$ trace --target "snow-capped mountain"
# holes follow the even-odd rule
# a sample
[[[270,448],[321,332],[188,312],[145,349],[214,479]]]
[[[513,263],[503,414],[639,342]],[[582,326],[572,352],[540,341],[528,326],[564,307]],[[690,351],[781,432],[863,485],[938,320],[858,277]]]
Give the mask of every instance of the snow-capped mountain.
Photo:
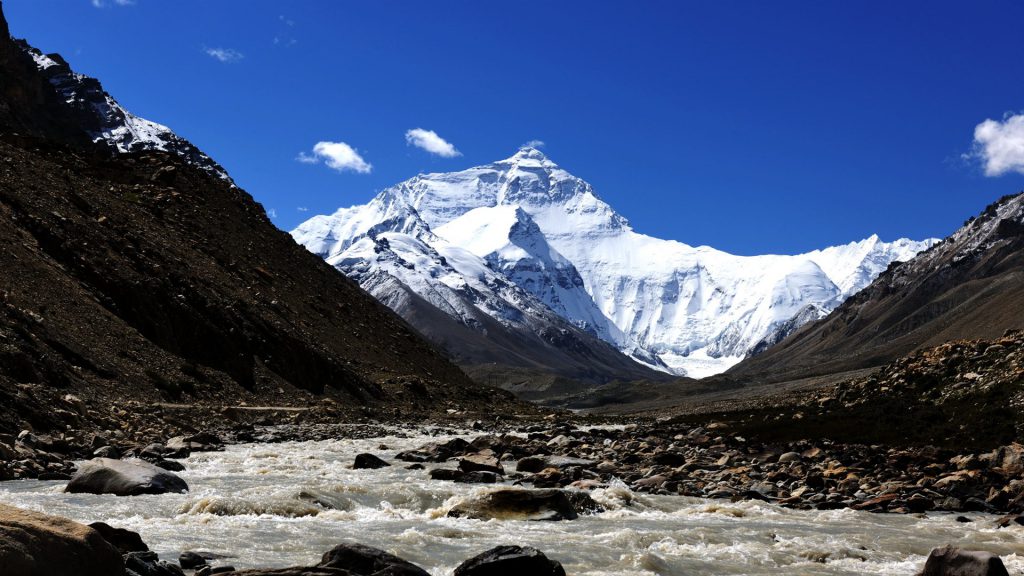
[[[64,100],[69,112],[73,113],[80,125],[90,136],[94,144],[108,148],[112,153],[127,153],[148,150],[158,150],[177,154],[187,162],[229,181],[229,177],[224,169],[188,141],[176,134],[168,127],[137,116],[129,112],[105,91],[98,80],[73,71],[65,60],[58,54],[46,54],[22,41],[16,41],[23,51],[31,56],[38,69]]]
[[[1024,329],[1024,221],[1024,192],[999,199],[948,237],[917,257],[888,268],[866,287],[846,300],[824,320],[807,327],[786,342],[744,362],[730,370],[729,378],[752,385],[791,380],[877,367],[919,349],[936,346],[952,340],[997,339],[1006,331]]]
[[[538,302],[579,328],[610,343],[642,363],[678,374],[700,377],[724,371],[752,351],[767,346],[804,323],[821,317],[871,281],[894,260],[906,260],[932,245],[934,240],[882,242],[878,237],[795,256],[736,256],[705,246],[695,247],[634,232],[629,223],[596,195],[588,183],[557,166],[538,149],[525,147],[508,159],[454,173],[422,174],[383,191],[368,204],[341,209],[331,215],[313,217],[291,232],[296,240],[359,281],[375,273],[393,275],[437,305],[437,290],[498,279],[531,296],[531,306]],[[379,239],[395,247],[399,233],[403,249],[415,240],[417,251],[433,251],[450,264],[450,270],[433,270],[424,259],[404,258],[400,271],[381,262]],[[485,297],[472,303],[476,311],[508,323],[526,300],[505,298],[500,304]],[[452,314],[464,319],[465,309]]]

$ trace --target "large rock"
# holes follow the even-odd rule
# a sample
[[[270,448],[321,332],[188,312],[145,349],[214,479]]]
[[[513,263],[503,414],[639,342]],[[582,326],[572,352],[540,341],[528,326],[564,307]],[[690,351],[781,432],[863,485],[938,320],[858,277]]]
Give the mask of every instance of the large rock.
[[[125,567],[126,576],[185,576],[184,572],[178,565],[165,561],[161,561],[156,553],[149,551],[143,552],[131,552],[123,556]]]
[[[298,567],[268,570],[246,570],[235,573],[239,576],[430,576],[425,570],[396,556],[375,548],[359,544],[341,544],[324,554],[321,563],[312,567]]]
[[[104,458],[96,458],[82,464],[74,475],[65,489],[69,493],[113,494],[121,496],[128,496],[146,494],[183,493],[189,490],[187,483],[177,475],[147,462],[138,459],[124,460],[116,460]]]
[[[559,562],[549,559],[540,551],[531,547],[509,546],[498,546],[464,562],[455,569],[454,576],[565,576],[565,571]]]
[[[395,576],[430,576],[425,570],[409,562],[382,550],[360,544],[340,544],[324,554],[318,567],[325,568],[340,568],[362,576],[380,575]]]
[[[122,576],[125,572],[121,554],[94,529],[64,518],[42,514],[0,504],[0,573],[4,576]]]
[[[396,455],[396,459],[411,462],[443,462],[452,457],[461,455],[471,448],[470,443],[461,438],[456,438],[442,443],[428,443],[414,450],[401,452]]]
[[[478,453],[465,456],[460,459],[458,466],[460,470],[468,473],[473,472],[489,472],[502,475],[504,474],[504,469],[497,458],[493,454],[485,453]]]
[[[89,523],[89,527],[97,531],[106,541],[112,545],[122,554],[127,554],[133,552],[145,552],[150,550],[144,542],[138,533],[125,529],[112,527],[106,523],[100,522]]]
[[[1008,576],[1007,570],[999,557],[987,552],[967,551],[949,545],[934,549],[929,556],[923,570],[918,576]]]
[[[993,453],[992,466],[1001,469],[1007,476],[1018,476],[1024,473],[1024,446],[1015,442],[1009,445],[1000,447]]]
[[[353,469],[377,469],[390,466],[390,464],[377,456],[369,453],[361,453],[356,455],[354,460]]]
[[[572,520],[578,518],[579,513],[597,510],[599,506],[585,493],[553,489],[537,490],[515,489],[501,489],[456,505],[447,514],[451,517],[462,517],[474,519],[528,520],[547,521]]]

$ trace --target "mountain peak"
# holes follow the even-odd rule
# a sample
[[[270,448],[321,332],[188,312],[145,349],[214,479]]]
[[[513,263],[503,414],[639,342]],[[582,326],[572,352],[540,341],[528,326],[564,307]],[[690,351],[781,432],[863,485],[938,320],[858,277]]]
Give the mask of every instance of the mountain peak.
[[[510,163],[517,164],[526,161],[534,161],[546,166],[556,166],[539,148],[528,145],[519,148],[515,154],[507,159],[498,163]]]

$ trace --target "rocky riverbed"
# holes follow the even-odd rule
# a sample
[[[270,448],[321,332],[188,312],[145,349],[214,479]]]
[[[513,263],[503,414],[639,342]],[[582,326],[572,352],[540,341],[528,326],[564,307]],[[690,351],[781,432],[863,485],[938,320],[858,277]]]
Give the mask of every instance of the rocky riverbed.
[[[734,502],[728,486],[743,486],[777,470],[815,469],[846,458],[836,447],[822,446],[823,456],[780,457],[788,453],[731,438],[721,428],[687,430],[686,451],[671,448],[683,430],[654,425],[564,426],[535,423],[514,431],[368,425],[253,428],[237,432],[256,440],[167,460],[184,466],[178,473],[187,482],[190,492],[125,497],[65,493],[66,480],[0,482],[0,502],[68,517],[84,523],[100,522],[137,532],[159,558],[173,562],[184,552],[211,553],[210,566],[266,569],[316,565],[324,552],[341,543],[362,543],[386,550],[438,576],[448,574],[471,557],[500,545],[532,546],[563,565],[567,573],[600,576],[615,574],[912,574],[920,570],[930,550],[947,543],[998,554],[1012,570],[1024,570],[1024,528],[1011,521],[1001,528],[998,514],[932,511],[905,514],[873,514],[844,501],[867,502],[866,496],[818,506],[810,493],[801,505],[770,490],[739,492]],[[689,478],[730,474],[737,479],[717,481],[713,499],[679,495],[698,480],[674,480],[686,464],[658,464],[677,452],[685,457],[689,449],[695,456],[742,453],[731,461],[690,473]],[[843,482],[830,475],[815,493],[828,493]],[[324,434],[324,440],[299,440],[303,434]],[[912,497],[901,491],[889,505]],[[751,472],[726,472],[741,465]]]
[[[405,463],[452,461],[433,473],[438,480],[484,483],[507,481],[534,487],[591,489],[621,482],[636,492],[732,500],[763,500],[790,507],[822,510],[842,508],[907,513],[935,510],[1015,515],[1024,512],[1024,446],[1013,443],[985,452],[959,451],[928,446],[903,448],[839,443],[826,440],[765,443],[740,436],[719,422],[698,426],[652,422],[597,426],[562,424],[541,420],[522,424],[474,423],[479,432],[468,440],[457,439],[448,444],[432,444],[398,455]],[[225,443],[368,438],[384,434],[383,424],[334,425],[309,423],[301,425],[263,427],[245,424],[143,444],[120,440],[123,436],[94,434],[86,440],[24,432],[17,437],[0,437],[0,466],[7,478],[70,479],[78,461],[94,457],[139,457],[174,471],[180,467],[174,460],[196,452],[222,450]],[[451,432],[441,426],[438,433]]]

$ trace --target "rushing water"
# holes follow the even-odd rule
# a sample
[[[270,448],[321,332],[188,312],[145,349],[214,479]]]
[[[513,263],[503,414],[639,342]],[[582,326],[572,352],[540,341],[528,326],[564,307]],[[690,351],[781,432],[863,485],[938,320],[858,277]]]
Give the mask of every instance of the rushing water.
[[[623,485],[597,490],[592,495],[608,511],[564,522],[488,521],[448,518],[445,513],[454,504],[495,487],[429,480],[425,470],[406,470],[402,464],[378,470],[351,470],[354,455],[369,451],[391,461],[396,453],[439,438],[427,436],[407,437],[400,434],[376,439],[236,445],[218,453],[197,453],[184,461],[188,471],[181,473],[193,489],[189,494],[129,497],[63,494],[63,482],[20,481],[0,483],[0,502],[73,518],[85,522],[102,521],[139,532],[152,549],[171,561],[183,550],[209,551],[233,556],[225,562],[237,567],[278,567],[316,564],[323,552],[342,542],[358,542],[382,548],[422,566],[436,576],[447,575],[462,561],[497,544],[531,545],[563,563],[569,575],[818,574],[915,574],[932,547],[948,543],[1001,554],[1011,574],[1024,572],[1024,527],[996,529],[992,516],[971,513],[972,523],[956,523],[954,515],[901,516],[849,511],[795,511],[756,501],[734,503],[632,493]],[[312,501],[328,502],[334,509],[327,510]]]

